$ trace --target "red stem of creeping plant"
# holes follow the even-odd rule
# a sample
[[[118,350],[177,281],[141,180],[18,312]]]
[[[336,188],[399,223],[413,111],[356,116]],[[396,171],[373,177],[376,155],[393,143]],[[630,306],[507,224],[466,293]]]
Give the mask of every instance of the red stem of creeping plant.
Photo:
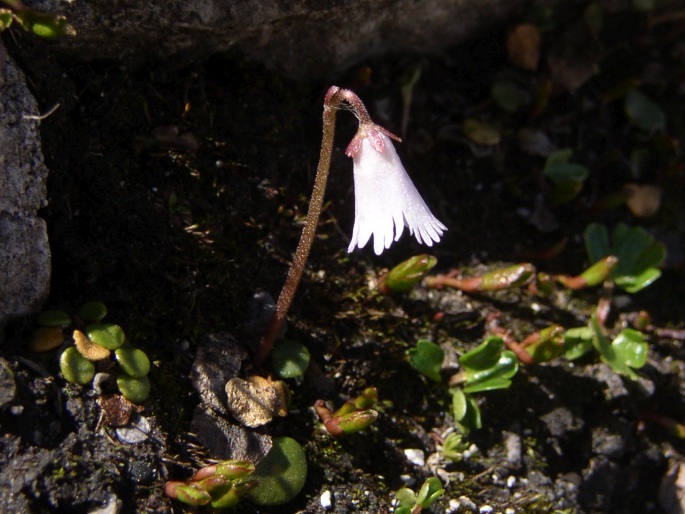
[[[270,353],[276,338],[285,319],[300,281],[314,238],[323,202],[330,165],[334,138],[336,113],[340,104],[347,101],[361,124],[372,124],[369,114],[358,96],[351,91],[332,86],[328,91],[324,101],[322,145],[313,190],[303,231],[284,285],[277,301],[276,307],[266,331],[259,344],[254,360],[256,366],[261,366]]]

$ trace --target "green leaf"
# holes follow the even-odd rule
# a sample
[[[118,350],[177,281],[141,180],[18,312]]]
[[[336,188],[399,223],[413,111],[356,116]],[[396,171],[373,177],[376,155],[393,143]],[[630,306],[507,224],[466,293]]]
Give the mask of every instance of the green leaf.
[[[579,164],[568,162],[571,154],[568,149],[555,152],[548,157],[543,173],[552,182],[553,186],[549,194],[550,201],[558,205],[569,201],[576,197],[581,190],[589,173],[586,167]]]
[[[456,388],[451,390],[452,396],[452,414],[456,422],[457,421],[461,421],[466,415],[468,407],[467,399],[464,391],[460,388]]]
[[[410,509],[416,504],[416,495],[413,490],[407,487],[403,487],[394,493],[395,497],[401,506]],[[395,513],[399,512],[396,508]]]
[[[498,81],[493,84],[491,92],[493,98],[502,109],[510,113],[513,113],[517,111],[529,101],[529,96],[526,91],[513,82],[506,82]]]
[[[619,260],[609,274],[608,279],[613,281],[620,287],[630,293],[636,292],[649,285],[661,275],[657,267],[662,264],[666,256],[666,250],[664,245],[655,241],[653,237],[643,229],[639,227],[631,227],[623,223],[618,223],[612,232],[611,245],[609,245],[606,227],[596,224],[589,225],[585,232],[586,247],[589,257],[593,258],[600,255],[599,259],[608,255],[613,255]]]
[[[407,354],[409,358],[409,362],[412,367],[432,380],[438,382],[442,381],[441,373],[441,368],[444,357],[444,352],[440,346],[427,340],[419,340],[414,348],[408,350]]]
[[[486,375],[481,375],[476,379],[472,385],[467,385],[463,388],[465,393],[470,393],[484,392],[501,389],[505,389],[511,386],[511,380],[506,378],[498,377],[489,377]],[[514,354],[514,359],[507,358],[507,364],[511,365],[516,358]],[[484,374],[488,372],[481,372]],[[493,371],[494,374],[497,371]]]
[[[593,333],[589,326],[570,329],[564,332],[563,338],[564,336],[565,357],[570,360],[573,360],[581,357],[593,348],[592,341],[593,337]]]
[[[39,324],[45,327],[51,327],[58,326],[65,327],[70,325],[72,321],[70,317],[66,312],[59,310],[47,310],[40,313],[37,320]]]
[[[643,333],[633,329],[623,329],[612,343],[617,356],[623,360],[627,366],[637,369],[642,368],[646,363],[648,352],[648,344],[645,342]]]
[[[79,312],[79,317],[83,320],[88,323],[95,323],[99,322],[106,316],[107,312],[107,308],[103,303],[95,301],[91,301],[84,304],[80,307]]]
[[[545,168],[558,164],[563,164],[569,162],[573,154],[573,148],[564,148],[550,153],[546,160]]]
[[[140,378],[132,377],[124,373],[120,373],[117,378],[117,385],[120,391],[125,398],[133,403],[139,404],[144,402],[148,398],[150,391],[150,384],[149,379],[145,376]]]
[[[388,272],[384,279],[384,283],[387,288],[394,292],[404,292],[409,290],[423,279],[426,275],[437,263],[437,259],[431,255],[423,254],[412,257],[397,265]]]
[[[293,378],[301,376],[305,373],[310,361],[310,353],[307,347],[303,344],[297,341],[291,340],[287,340],[280,344],[273,349],[271,358],[274,371],[279,378]]]
[[[506,388],[511,385],[511,379],[518,370],[518,359],[512,351],[503,350],[503,342],[501,338],[493,336],[486,339],[486,341],[460,358],[459,363],[464,369],[466,377],[464,389],[465,393],[480,392]]]
[[[624,106],[627,115],[638,127],[644,131],[649,132],[656,130],[664,130],[666,123],[666,114],[658,104],[653,101],[638,89],[634,89],[626,94]]]
[[[472,118],[468,118],[463,122],[462,129],[465,135],[472,141],[478,144],[489,146],[494,146],[499,144],[501,140],[501,134],[495,127],[485,122]]]
[[[459,462],[464,458],[463,453],[469,448],[469,443],[464,440],[463,434],[456,432],[451,432],[445,439],[442,446],[442,454],[445,458],[454,462]]]
[[[435,477],[429,477],[424,483],[417,495],[416,499],[416,503],[423,508],[427,508],[444,493],[444,489],[440,480]]]
[[[150,370],[150,362],[146,354],[140,349],[129,346],[123,346],[115,350],[115,357],[121,368],[126,374],[134,378],[141,378],[147,375]]]
[[[586,248],[590,262],[594,263],[611,254],[608,231],[604,225],[597,223],[591,223],[586,229],[584,233],[584,237]]]
[[[75,347],[68,347],[62,354],[60,358],[60,370],[65,379],[69,382],[83,385],[88,383],[94,377],[95,369],[93,363],[83,357]]]
[[[609,365],[613,370],[630,378],[636,380],[638,376],[632,368],[638,369],[644,365],[646,361],[648,349],[648,345],[643,338],[643,334],[635,330],[629,329],[624,330],[612,341],[605,335],[595,316],[593,316],[590,323],[593,333],[593,344],[599,352],[603,361]]]
[[[95,343],[110,350],[114,350],[122,346],[125,341],[125,335],[120,326],[112,324],[98,324],[87,325],[84,330],[89,339]]]
[[[24,29],[44,38],[51,39],[68,35],[75,35],[75,31],[71,25],[69,25],[65,17],[48,13],[40,12],[29,9],[25,9],[20,11],[15,11],[14,16]]]
[[[305,483],[307,474],[307,462],[305,454],[301,446],[294,439],[287,437],[278,437],[273,439],[273,446],[267,455],[257,464],[255,472],[252,474],[252,478],[258,480],[258,485],[246,494],[246,498],[258,505],[268,506],[285,504],[292,500],[298,495]]]
[[[0,32],[6,30],[11,24],[13,20],[13,12],[8,9],[4,9],[0,8]]]
[[[462,433],[467,433],[471,430],[482,428],[481,412],[474,398],[470,395],[465,394],[461,389],[456,388],[450,390],[452,397],[453,416],[457,425]],[[457,417],[460,413],[461,417]]]
[[[632,294],[638,292],[652,283],[661,276],[661,271],[654,268],[650,268],[637,275],[629,276],[617,277],[615,281],[616,284],[627,292]]]
[[[503,340],[499,337],[495,336],[491,336],[478,346],[463,355],[459,359],[460,365],[469,370],[485,370],[495,365],[499,359],[501,351],[503,347]]]

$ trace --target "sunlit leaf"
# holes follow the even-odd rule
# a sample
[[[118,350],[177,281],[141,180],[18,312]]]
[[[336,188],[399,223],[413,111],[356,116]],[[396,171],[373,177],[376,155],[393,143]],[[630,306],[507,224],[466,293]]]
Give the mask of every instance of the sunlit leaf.
[[[567,359],[572,360],[579,358],[584,355],[593,348],[592,342],[593,334],[589,326],[574,328],[568,330],[563,334],[565,351],[565,356]]]
[[[440,346],[432,342],[425,340],[419,340],[414,348],[409,349],[407,352],[409,358],[409,362],[412,367],[432,380],[438,382],[442,381],[441,373],[441,368],[444,357],[444,352]]]

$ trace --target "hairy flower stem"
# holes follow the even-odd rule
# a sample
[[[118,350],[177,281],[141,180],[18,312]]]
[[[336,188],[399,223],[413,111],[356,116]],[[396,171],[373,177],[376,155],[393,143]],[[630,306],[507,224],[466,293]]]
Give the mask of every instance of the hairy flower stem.
[[[270,353],[289,309],[298,286],[311,249],[322,207],[330,166],[334,138],[336,113],[341,103],[346,101],[351,107],[353,112],[358,119],[361,125],[371,123],[370,117],[365,107],[357,95],[351,91],[332,86],[328,91],[324,101],[322,145],[313,190],[303,231],[285,282],[280,294],[273,314],[265,333],[260,342],[254,358],[254,363],[257,367],[261,366]]]

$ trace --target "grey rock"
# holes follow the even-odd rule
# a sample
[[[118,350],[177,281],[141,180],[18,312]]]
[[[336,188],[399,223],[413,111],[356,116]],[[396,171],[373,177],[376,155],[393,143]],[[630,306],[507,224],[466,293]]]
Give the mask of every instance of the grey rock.
[[[12,403],[16,397],[17,387],[12,369],[10,363],[4,359],[0,358],[0,409],[4,409]]]
[[[222,459],[233,459],[248,460],[256,464],[271,450],[272,442],[269,436],[259,434],[244,427],[232,424],[211,411],[198,406],[194,412],[191,429],[201,443],[209,449],[213,458]]]
[[[473,37],[488,27],[507,19],[530,2],[523,0],[441,0],[428,3],[405,0],[392,2],[300,0],[285,2],[201,0],[153,0],[146,2],[99,0],[41,0],[26,3],[33,7],[64,14],[78,33],[78,37],[63,39],[57,43],[63,51],[83,60],[111,59],[134,66],[148,60],[166,60],[182,65],[218,52],[237,51],[275,71],[295,79],[328,78],[365,59],[390,53],[424,55]]]
[[[191,372],[191,380],[204,403],[216,411],[225,414],[229,413],[226,407],[227,399],[225,387],[227,382],[238,374],[243,361],[247,358],[247,352],[231,334],[226,333],[207,334],[200,338],[196,355]]]
[[[23,75],[10,57],[0,71],[0,329],[0,343],[4,338],[4,325],[13,318],[29,314],[37,310],[48,294],[50,274],[50,253],[45,222],[37,216],[37,210],[46,205],[46,184],[47,169],[44,164],[40,144],[38,113],[36,102],[29,92]]]

